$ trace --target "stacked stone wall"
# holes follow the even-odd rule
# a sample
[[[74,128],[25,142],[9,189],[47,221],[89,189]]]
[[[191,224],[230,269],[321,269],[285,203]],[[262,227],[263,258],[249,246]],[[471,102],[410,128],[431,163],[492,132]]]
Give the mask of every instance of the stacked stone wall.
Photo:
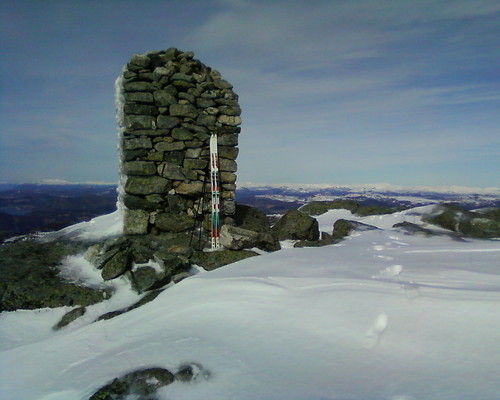
[[[163,232],[180,232],[192,229],[198,221],[202,223],[210,211],[209,140],[213,132],[218,136],[222,211],[223,215],[232,215],[235,210],[235,199],[239,128],[241,110],[238,104],[238,97],[231,84],[222,78],[219,72],[205,65],[195,58],[193,52],[181,52],[173,47],[165,51],[153,52],[142,55],[133,55],[117,82],[117,109],[121,131],[121,202],[125,209],[124,234],[143,234]]]

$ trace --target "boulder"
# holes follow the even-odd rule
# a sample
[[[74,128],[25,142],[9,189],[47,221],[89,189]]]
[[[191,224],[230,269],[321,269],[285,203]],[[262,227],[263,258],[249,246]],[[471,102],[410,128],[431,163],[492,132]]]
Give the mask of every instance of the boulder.
[[[167,193],[172,187],[172,182],[164,178],[157,176],[144,177],[138,176],[129,176],[125,185],[125,192],[135,195],[139,195],[158,194]]]
[[[270,222],[267,216],[261,211],[253,207],[245,205],[236,204],[235,212],[233,218],[235,222],[236,226],[241,228],[246,229],[257,232],[266,233],[271,233],[271,229]]]
[[[160,272],[154,268],[150,266],[142,266],[131,272],[132,282],[132,286],[138,293],[142,293],[149,290],[161,288],[170,282],[172,277],[169,270],[164,269]]]
[[[220,236],[220,241],[221,245],[228,249],[235,250],[239,250],[257,247],[257,248],[268,251],[275,251],[280,249],[279,242],[269,233],[256,232],[238,227],[228,225],[224,225],[221,229]]]
[[[231,264],[246,258],[252,257],[258,255],[258,253],[248,250],[241,250],[239,251],[235,250],[226,249],[213,252],[198,252],[194,253],[190,260],[192,263],[202,267],[206,270],[209,271],[219,268],[225,265]]]
[[[146,234],[148,230],[149,218],[149,214],[147,211],[139,209],[126,209],[124,215],[124,234],[131,235],[142,234]],[[148,204],[148,206],[144,208],[151,208]],[[130,196],[128,201],[130,203]]]
[[[272,228],[272,234],[280,240],[285,240],[289,239],[294,240],[307,240],[314,241],[319,239],[319,229],[317,220],[295,209],[291,209],[282,216]]]
[[[189,217],[186,213],[172,212],[167,212],[159,214],[155,217],[155,226],[162,231],[176,233],[185,231],[194,227],[196,221],[191,217]]]
[[[306,240],[302,240],[295,243],[294,246],[295,248],[310,247],[320,247],[332,244],[338,242],[338,240],[334,239],[333,236],[325,232],[321,232],[321,238],[318,240],[314,241]]]
[[[96,288],[85,287],[66,281],[60,276],[58,267],[64,257],[80,253],[84,250],[83,246],[75,241],[66,243],[62,241],[41,243],[33,240],[27,240],[0,245],[0,271],[2,278],[0,282],[0,311],[13,311],[19,309],[33,309],[50,307],[73,306],[77,305],[86,306],[102,301],[110,297],[113,291],[108,287]]]
[[[110,259],[102,265],[101,275],[104,280],[110,280],[118,277],[122,275],[131,268],[131,260],[130,253],[126,250],[117,253]]]
[[[349,235],[354,231],[360,231],[377,230],[378,228],[374,226],[355,221],[347,220],[343,219],[339,219],[334,223],[333,227],[333,231],[332,235],[333,239],[340,239],[345,237]]]
[[[496,238],[500,237],[500,208],[495,208],[478,212],[467,211],[457,204],[441,204],[435,207],[430,215],[422,217],[424,221],[441,227],[457,233],[466,237],[483,238]]]
[[[439,235],[440,234],[429,229],[424,228],[416,224],[405,221],[404,222],[398,223],[393,225],[392,228],[394,228],[404,232],[405,234],[412,235],[420,235],[428,237],[433,236]]]
[[[59,330],[64,327],[68,325],[75,320],[84,315],[86,311],[86,307],[77,307],[72,310],[66,313],[62,318],[53,328],[55,330]]]
[[[124,400],[128,398],[146,398],[150,399],[152,395],[156,392],[158,388],[165,386],[174,382],[175,378],[171,372],[163,368],[148,368],[135,371],[115,379],[111,382],[102,387],[89,398],[89,400]]]

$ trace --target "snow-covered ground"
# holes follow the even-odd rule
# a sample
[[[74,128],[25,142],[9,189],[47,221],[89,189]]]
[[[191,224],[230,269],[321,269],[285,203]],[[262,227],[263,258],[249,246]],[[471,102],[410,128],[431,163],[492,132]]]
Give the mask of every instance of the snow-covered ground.
[[[318,217],[322,230],[330,232],[334,220],[346,217],[377,226],[382,229],[356,233],[341,243],[320,248],[285,248],[280,251],[244,260],[211,272],[202,272],[171,287],[150,303],[110,320],[90,323],[101,313],[130,304],[138,299],[119,279],[112,283],[119,287],[115,298],[89,308],[86,315],[59,332],[50,329],[68,309],[7,312],[0,315],[0,332],[3,349],[0,355],[0,398],[12,400],[85,400],[101,386],[116,377],[143,367],[158,366],[175,371],[185,362],[198,362],[210,371],[210,377],[191,383],[175,383],[160,389],[158,399],[168,400],[265,400],[323,400],[328,399],[349,400],[491,400],[500,398],[500,241],[475,240],[459,241],[446,236],[429,237],[410,236],[391,228],[393,224],[405,220],[418,223],[425,208],[420,207],[392,215],[354,218],[347,210],[334,210]],[[65,261],[65,273],[77,275],[88,284],[99,284],[99,277],[83,259],[76,257]],[[78,233],[83,236],[86,227],[79,225]]]

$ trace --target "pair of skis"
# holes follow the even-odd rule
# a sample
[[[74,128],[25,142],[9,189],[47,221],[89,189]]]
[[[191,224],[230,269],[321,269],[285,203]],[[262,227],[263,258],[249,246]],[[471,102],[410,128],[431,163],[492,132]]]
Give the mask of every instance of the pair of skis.
[[[215,133],[211,135],[210,142],[210,166],[211,188],[211,248],[216,249],[220,247],[220,196],[219,173],[218,147],[217,144],[217,136]]]

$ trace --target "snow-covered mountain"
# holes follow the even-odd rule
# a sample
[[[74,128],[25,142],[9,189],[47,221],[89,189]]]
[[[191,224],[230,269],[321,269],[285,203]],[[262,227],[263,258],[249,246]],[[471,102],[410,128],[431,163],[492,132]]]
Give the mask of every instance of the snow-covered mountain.
[[[341,243],[319,248],[294,248],[284,241],[282,250],[247,259],[210,272],[203,271],[168,288],[152,302],[109,320],[92,322],[103,313],[125,307],[139,298],[120,277],[112,282],[117,293],[107,301],[88,307],[86,314],[56,333],[52,327],[69,308],[8,312],[0,314],[0,398],[12,400],[83,400],[114,378],[144,367],[162,367],[175,372],[183,363],[196,362],[210,372],[189,383],[176,382],[160,389],[153,399],[164,400],[202,399],[331,400],[489,400],[500,398],[498,341],[500,329],[500,242],[496,240],[457,240],[445,235],[429,237],[407,234],[392,227],[394,223],[406,221],[423,225],[422,216],[433,207],[425,206],[387,215],[355,217],[345,210],[332,210],[318,217],[322,231],[331,231],[334,220],[347,217],[376,226],[380,229],[354,233]],[[106,236],[119,231],[121,220],[116,213],[66,229],[62,235],[86,237]],[[65,260],[62,267],[65,275],[88,285],[104,285],[99,273],[79,255]]]
[[[263,185],[248,183],[239,186],[238,197],[242,202],[261,204],[265,202],[264,200],[302,205],[312,201],[330,201],[340,199],[350,199],[370,204],[408,207],[446,202],[458,203],[466,208],[493,207],[500,207],[500,188],[476,188],[455,186],[445,187],[408,187],[385,184],[350,185],[320,184],[293,184]]]

